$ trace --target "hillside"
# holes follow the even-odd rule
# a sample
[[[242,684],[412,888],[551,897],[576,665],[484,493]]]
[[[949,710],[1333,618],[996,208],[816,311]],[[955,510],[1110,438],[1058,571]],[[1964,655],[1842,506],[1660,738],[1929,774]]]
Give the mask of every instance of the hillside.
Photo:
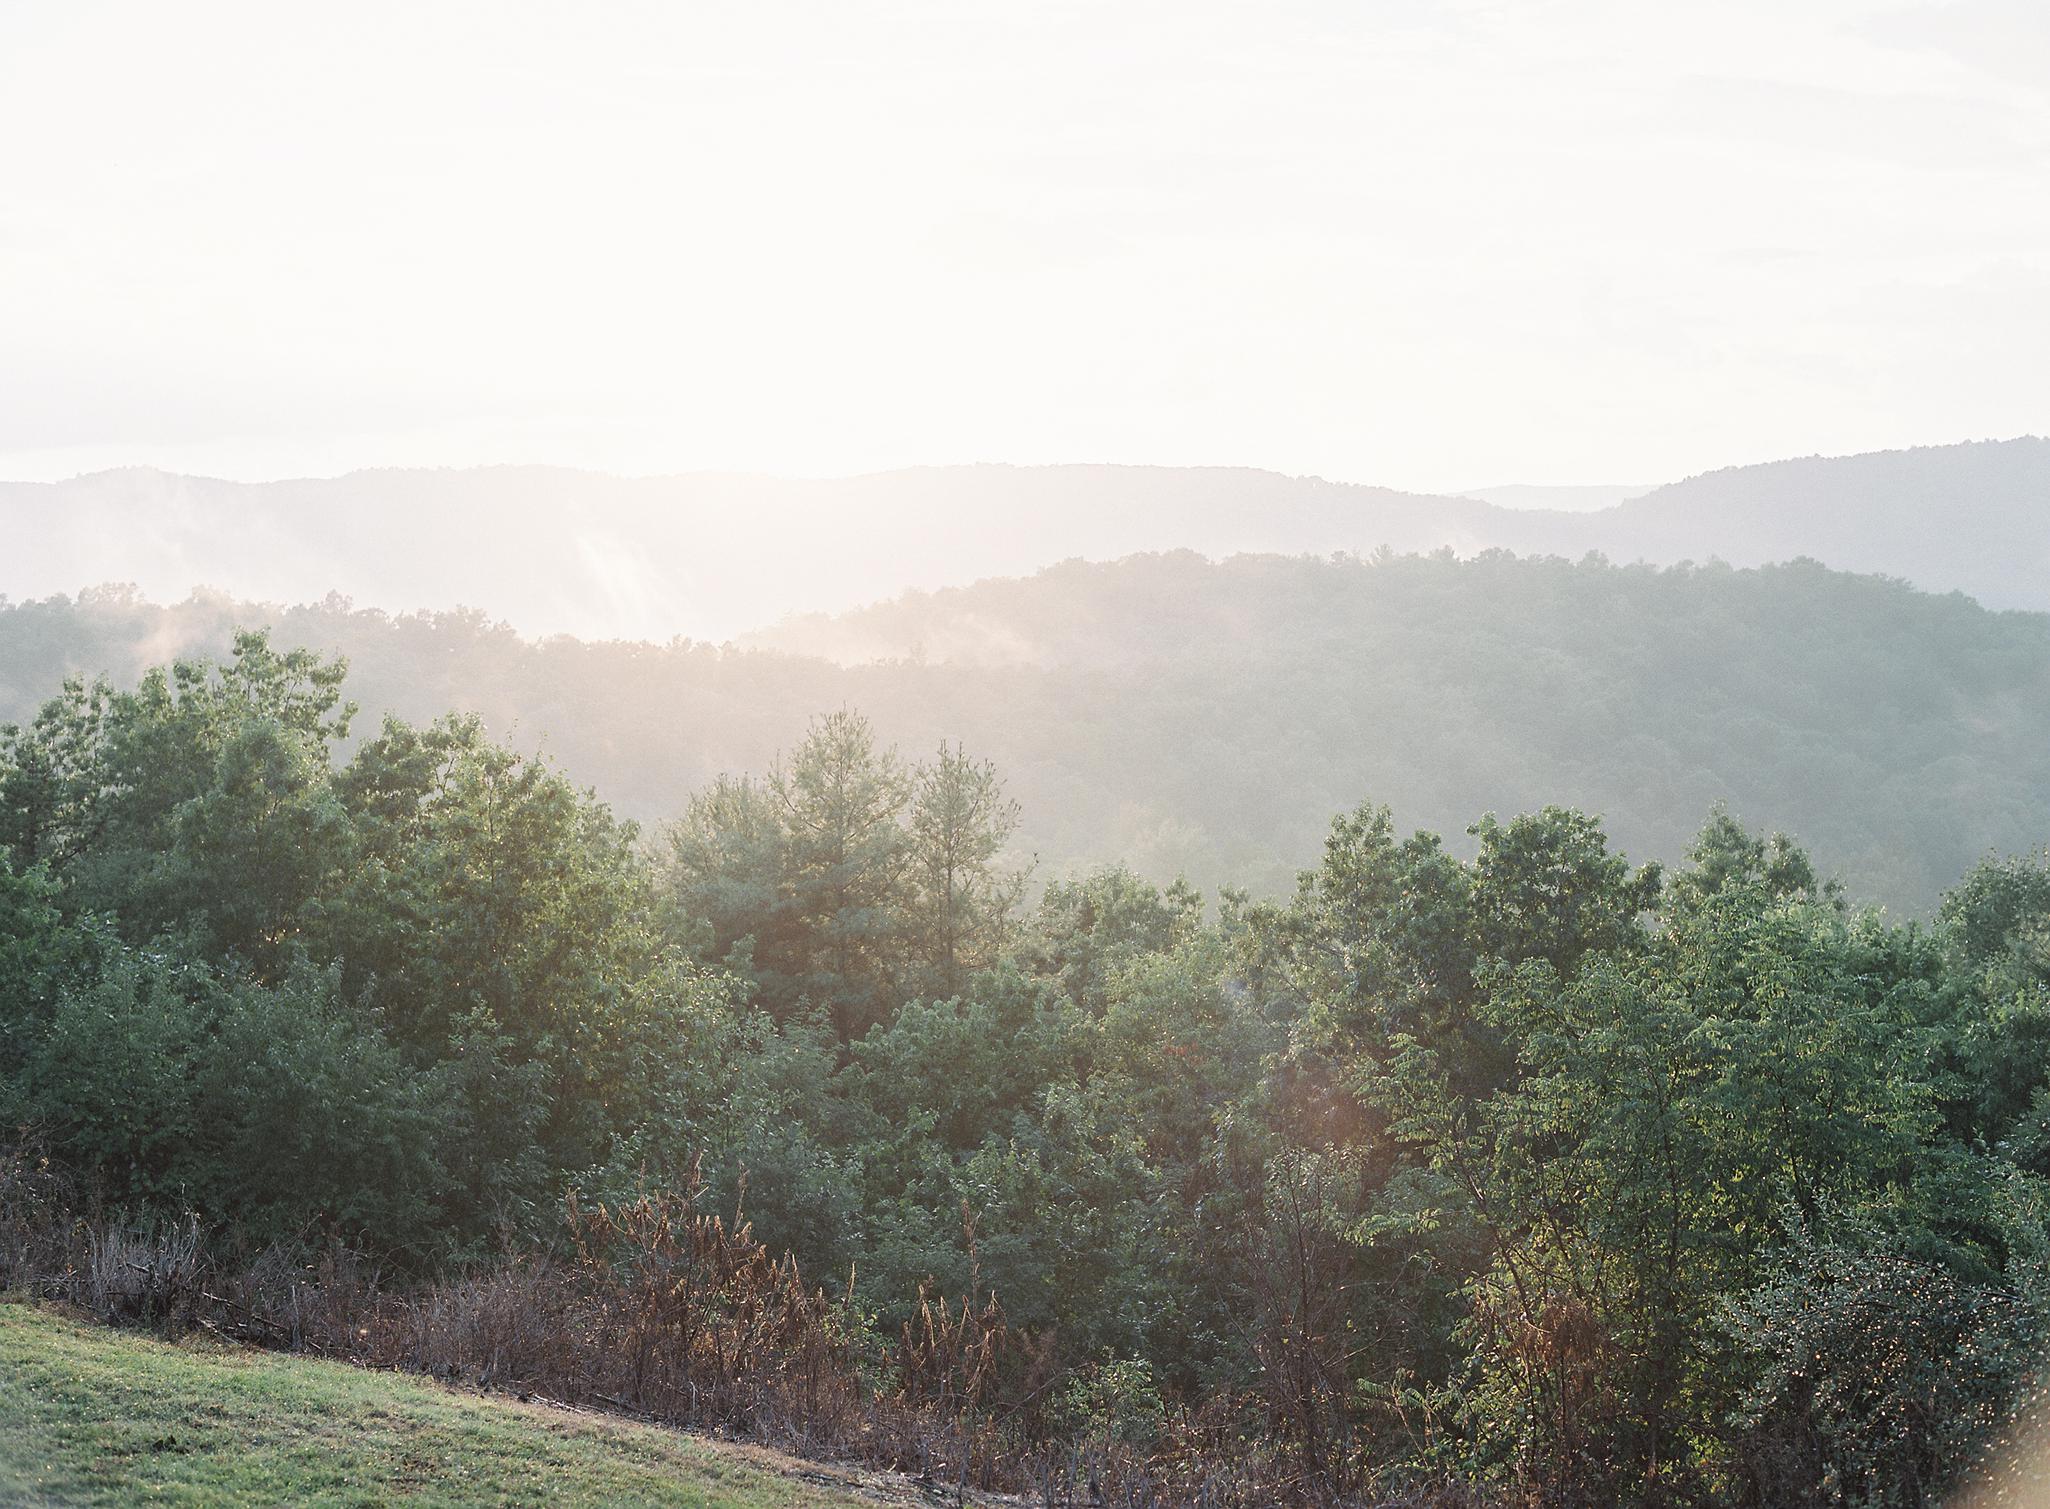
[[[425,1380],[299,1357],[198,1344],[173,1345],[135,1334],[95,1328],[19,1303],[0,1303],[0,1499],[14,1505],[241,1504],[355,1505],[399,1500],[422,1505],[672,1505],[684,1509],[814,1509],[917,1500],[842,1473],[657,1427],[446,1388]]]
[[[0,720],[23,718],[69,674],[105,670],[124,682],[167,654],[223,651],[234,626],[273,626],[282,640],[347,655],[351,693],[370,712],[424,720],[457,705],[525,748],[543,748],[628,815],[657,824],[721,771],[758,771],[798,742],[811,715],[849,705],[869,714],[883,737],[922,754],[947,737],[997,761],[1024,810],[1020,844],[1048,873],[1125,858],[1149,874],[1281,891],[1317,854],[1330,814],[1369,800],[1391,804],[1398,823],[1459,836],[1474,816],[1560,802],[1596,812],[1633,857],[1676,859],[1717,802],[1753,825],[1790,831],[1860,896],[1919,913],[1987,851],[2026,851],[2050,837],[2050,616],[2006,613],[1812,565],[1671,570],[1514,558],[1342,560],[1246,556],[1215,565],[1186,553],[1082,565],[905,599],[841,619],[791,623],[758,649],[526,639],[475,614],[389,617],[336,604],[284,609],[200,597],[169,608],[117,593],[0,608]]]
[[[1055,561],[1187,548],[1208,555],[1500,549],[1667,564],[1716,558],[1747,566],[1808,556],[1838,568],[1896,576],[1933,591],[1963,590],[1996,607],[2050,608],[2050,440],[2022,439],[1730,468],[1587,511],[1602,489],[1556,489],[1562,507],[1504,507],[1477,497],[1435,497],[1248,469],[1094,466],[925,468],[820,482],[718,474],[628,478],[542,467],[365,471],[331,479],[242,484],[130,468],[52,484],[0,483],[0,524],[11,532],[0,593],[17,600],[119,581],[172,601],[205,584],[256,601],[316,601],[334,590],[386,611],[478,604],[530,634],[723,640],[795,613],[843,611],[900,593],[1030,573]],[[1489,497],[1544,503],[1556,490],[1498,488]]]
[[[727,475],[625,478],[548,467],[369,471],[333,478],[247,485],[132,468],[51,484],[0,483],[0,525],[29,520],[0,566],[0,593],[18,600],[105,582],[133,582],[155,597],[177,599],[201,584],[254,600],[315,601],[334,590],[385,610],[481,605],[530,634],[722,640],[797,611],[848,609],[898,592],[1028,572],[1066,557],[1110,558],[1179,546],[1214,554],[1481,545],[1497,541],[1514,522],[1512,513],[1477,501],[1426,497],[1245,469],[973,466],[917,469],[823,482]]]
[[[1920,448],[1840,458],[1811,457],[1716,471],[1653,490],[1596,518],[1601,547],[1619,558],[1670,561],[1716,556],[1742,566],[1809,556],[1840,569],[1895,575],[1934,590],[1960,589],[1995,607],[2050,608],[2050,439],[2026,439]]]

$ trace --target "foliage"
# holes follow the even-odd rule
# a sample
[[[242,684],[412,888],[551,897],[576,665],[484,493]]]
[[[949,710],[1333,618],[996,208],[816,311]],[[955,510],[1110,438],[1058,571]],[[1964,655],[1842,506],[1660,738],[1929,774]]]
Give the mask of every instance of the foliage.
[[[1855,908],[1800,847],[1715,811],[1674,867],[1628,861],[1595,817],[1558,805],[1472,823],[1461,851],[1366,804],[1333,821],[1319,863],[1281,900],[1153,883],[1127,867],[1056,876],[1029,906],[1013,849],[1021,818],[994,766],[950,744],[909,765],[854,712],[828,714],[766,775],[711,780],[652,843],[543,757],[517,754],[460,714],[353,735],[340,664],[243,635],[229,664],[178,663],[124,691],[76,680],[0,746],[0,1124],[31,1127],[48,1159],[0,1163],[0,1273],[46,1268],[55,1188],[101,1224],[75,1272],[154,1272],[165,1233],[273,1248],[296,1273],[350,1249],[390,1268],[405,1297],[354,1279],[316,1287],[399,1362],[486,1355],[671,1413],[770,1436],[801,1416],[821,1441],[1011,1487],[1117,1481],[1132,1501],[1353,1502],[1472,1498],[1550,1504],[1931,1503],[2022,1398],[2050,1327],[2050,870],[2043,859],[1987,860],[1922,925]]]
[[[526,639],[477,611],[389,615],[336,600],[287,608],[202,595],[161,607],[119,588],[0,606],[0,719],[27,722],[66,676],[130,686],[169,651],[227,657],[237,624],[270,624],[275,644],[345,655],[371,730],[386,713],[425,726],[454,708],[479,714],[495,737],[547,749],[624,815],[656,828],[724,771],[767,771],[818,709],[860,707],[883,744],[921,753],[953,740],[1001,767],[1023,812],[1013,848],[1062,878],[1123,862],[1148,880],[1285,895],[1333,815],[1371,797],[1471,859],[1473,816],[1527,812],[1549,802],[1601,814],[1609,837],[1639,861],[1681,862],[1703,814],[1722,802],[1756,828],[1785,830],[1856,895],[1919,916],[1983,856],[2040,843],[2050,828],[2050,614],[1990,612],[1963,596],[1917,593],[1900,581],[1827,570],[1812,561],[1738,570],[1703,555],[1670,569],[1586,559],[1396,555],[1204,558],[1187,552],[1053,566],[1033,576],[906,598],[781,637],[809,654],[684,642],[661,645]]]

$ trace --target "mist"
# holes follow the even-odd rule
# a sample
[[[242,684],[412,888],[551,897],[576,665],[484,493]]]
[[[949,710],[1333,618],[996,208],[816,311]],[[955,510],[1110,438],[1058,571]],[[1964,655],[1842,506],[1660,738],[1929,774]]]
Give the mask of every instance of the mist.
[[[2042,0],[1309,0],[946,1],[369,0],[347,7],[72,0],[0,6],[0,1502],[674,1505],[681,1509],[1894,1509],[2050,1499],[2050,15]]]
[[[899,595],[1027,574],[1064,559],[1113,560],[1138,552],[1187,549],[1218,560],[1242,552],[1297,554],[1504,550],[1576,559],[1592,550],[1621,561],[1766,563],[1807,556],[1844,569],[1900,577],[1931,591],[1962,590],[1995,607],[2050,608],[2050,442],[2028,439],[1724,469],[1599,506],[1606,492],[1501,492],[1514,506],[1235,468],[1081,467],[926,468],[833,481],[714,475],[630,478],[546,468],[372,471],[325,479],[247,485],[132,468],[54,484],[0,484],[0,510],[17,522],[0,591],[18,600],[125,582],[166,603],[205,587],[255,602],[316,602],[331,593],[389,612],[469,605],[530,635],[723,642],[752,634],[844,658],[850,652],[784,620],[852,611]]]

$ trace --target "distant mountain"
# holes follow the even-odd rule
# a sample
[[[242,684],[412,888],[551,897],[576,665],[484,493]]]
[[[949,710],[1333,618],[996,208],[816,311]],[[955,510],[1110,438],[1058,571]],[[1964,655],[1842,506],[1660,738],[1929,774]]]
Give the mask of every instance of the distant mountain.
[[[0,592],[19,600],[108,582],[137,584],[151,597],[173,601],[201,584],[247,599],[312,602],[332,591],[388,611],[481,604],[525,632],[664,640],[676,635],[717,641],[797,611],[845,609],[902,591],[1025,573],[1064,558],[1114,559],[1134,552],[1184,547],[1217,554],[1486,546],[1512,527],[1490,505],[1243,470],[1088,466],[989,466],[905,470],[827,482],[709,474],[635,479],[541,467],[368,471],[332,479],[240,484],[130,468],[52,484],[0,484],[0,519],[10,546],[0,557]]]
[[[1741,566],[1810,556],[1838,569],[1898,576],[1928,590],[1961,590],[1994,607],[2050,608],[2050,439],[2027,437],[1834,458],[1813,457],[1716,471],[1660,488],[1588,520],[1613,558],[1664,561],[1718,557]]]
[[[1618,561],[1760,563],[1806,556],[1847,569],[1899,576],[1929,590],[1963,590],[1994,606],[2050,607],[2050,442],[2035,438],[1736,468],[1675,483],[1619,505],[1583,512],[1414,494],[1253,470],[1101,466],[925,468],[823,482],[711,474],[634,479],[543,467],[368,471],[332,479],[239,484],[130,468],[52,484],[0,483],[0,593],[18,601],[106,582],[134,582],[153,598],[173,600],[204,584],[244,599],[312,602],[333,591],[386,610],[481,604],[529,634],[722,640],[800,612],[846,610],[903,592],[1027,574],[1053,562],[1186,548],[1207,555],[1506,549],[1574,558],[1597,550]]]
[[[523,749],[544,748],[628,815],[660,823],[719,771],[759,771],[799,741],[812,714],[852,706],[914,756],[952,738],[1000,764],[1024,810],[1023,848],[1042,857],[1042,874],[1125,858],[1152,876],[1280,890],[1315,857],[1331,815],[1366,800],[1390,804],[1400,824],[1444,832],[1456,848],[1475,817],[1558,803],[1596,811],[1632,857],[1677,859],[1716,802],[1753,824],[1789,830],[1861,897],[1920,912],[1988,850],[2021,851],[2050,842],[2050,614],[2004,612],[1814,565],[1669,569],[1530,559],[1236,557],[1218,565],[1184,552],[1051,568],[1034,576],[913,597],[799,635],[821,649],[856,636],[864,665],[764,650],[525,639],[475,613],[389,616],[327,604],[287,609],[202,597],[164,608],[118,592],[0,608],[0,722],[25,716],[69,674],[105,670],[124,682],[171,654],[224,651],[234,626],[273,625],[280,640],[347,654],[364,711],[424,720],[460,707]]]

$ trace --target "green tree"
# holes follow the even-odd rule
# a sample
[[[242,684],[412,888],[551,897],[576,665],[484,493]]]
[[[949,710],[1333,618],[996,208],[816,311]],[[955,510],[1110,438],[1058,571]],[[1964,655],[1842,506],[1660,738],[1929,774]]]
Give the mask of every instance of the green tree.
[[[1058,979],[1074,1002],[1097,1016],[1107,1008],[1112,977],[1123,964],[1146,953],[1162,951],[1200,925],[1203,900],[1194,890],[1179,882],[1164,890],[1122,866],[1111,866],[1081,877],[1051,882],[1024,927],[1018,951],[1033,971]]]
[[[770,777],[788,837],[788,885],[805,939],[800,998],[826,1010],[842,1042],[850,1042],[893,1009],[899,979],[908,845],[901,818],[911,794],[911,780],[894,751],[878,748],[869,722],[857,714],[842,710],[815,721],[797,750]]]
[[[543,1211],[552,1203],[547,1171],[596,1164],[611,1145],[605,1053],[629,998],[659,957],[650,878],[638,855],[636,831],[542,760],[524,758],[488,741],[475,718],[448,718],[424,730],[390,720],[337,777],[336,791],[357,835],[346,873],[323,904],[310,944],[317,957],[341,960],[345,991],[382,1012],[397,1038],[428,1060],[448,1059],[474,1119],[468,1151],[481,1161],[471,1182],[500,1218]]]
[[[793,1013],[806,966],[806,940],[790,870],[791,846],[782,803],[773,788],[752,778],[720,775],[711,786],[692,795],[683,816],[666,830],[665,887],[675,930],[702,959],[744,977],[763,1004],[780,1018]]]
[[[184,661],[148,672],[134,692],[111,693],[103,683],[70,682],[27,729],[0,734],[0,831],[20,861],[45,860],[65,883],[69,905],[113,917],[132,940],[172,927],[198,926],[217,948],[234,950],[269,967],[281,967],[304,907],[342,858],[344,834],[328,794],[331,749],[346,735],[354,709],[340,698],[345,666],[302,649],[277,651],[262,633],[238,633],[228,662]]]
[[[74,677],[65,682],[59,695],[43,704],[29,727],[0,726],[0,845],[22,867],[43,863],[61,869],[74,865],[97,843],[107,815],[104,802],[106,781],[104,724],[114,693],[104,677],[88,682]]]
[[[934,760],[914,771],[909,812],[909,931],[911,948],[921,966],[918,986],[935,997],[956,995],[966,973],[992,965],[1006,945],[1009,922],[1026,884],[1026,871],[1003,869],[998,863],[1019,822],[1019,805],[1004,795],[1004,783],[992,762],[971,760],[960,747],[942,743]]]
[[[1540,958],[1567,974],[1586,954],[1630,946],[1641,939],[1643,917],[1658,901],[1663,871],[1655,863],[1634,872],[1622,855],[1611,852],[1599,821],[1582,813],[1551,806],[1502,823],[1490,814],[1468,830],[1479,839],[1479,852],[1472,867],[1475,940],[1480,953],[1508,966]]]

